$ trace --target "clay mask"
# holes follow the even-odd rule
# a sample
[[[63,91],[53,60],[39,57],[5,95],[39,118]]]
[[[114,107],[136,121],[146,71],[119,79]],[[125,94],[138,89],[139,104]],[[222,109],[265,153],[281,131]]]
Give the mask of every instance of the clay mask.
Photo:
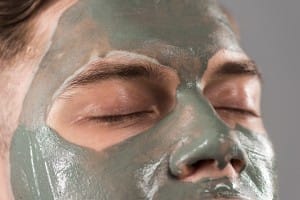
[[[253,124],[259,117],[237,108],[228,109],[229,96],[234,99],[232,104],[239,105],[241,98],[227,94],[225,90],[214,90],[218,85],[225,89],[235,83],[244,87],[240,90],[234,86],[235,90],[250,94],[255,87],[247,87],[248,79],[259,82],[257,77],[243,68],[247,56],[234,56],[244,54],[239,46],[228,20],[214,1],[145,1],[90,0],[78,2],[65,13],[59,23],[48,53],[44,58],[26,99],[20,124],[14,135],[11,149],[12,183],[15,199],[182,199],[244,199],[271,200],[278,199],[276,192],[276,177],[274,171],[274,156],[271,144],[265,133],[259,133]],[[155,92],[158,86],[160,93],[136,102],[149,103],[151,110],[130,112],[117,107],[118,116],[103,116],[96,118],[102,120],[95,130],[91,124],[84,132],[73,129],[61,129],[50,121],[48,116],[55,107],[62,111],[61,124],[68,121],[64,105],[69,106],[76,105],[71,113],[77,113],[78,107],[85,107],[83,99],[88,101],[90,105],[102,104],[91,110],[104,112],[111,101],[118,100],[120,96],[128,98],[147,96],[143,92],[145,88]],[[84,141],[97,140],[110,127],[117,127],[110,125],[128,118],[136,123],[122,124],[121,129],[131,130],[131,126],[139,127],[150,113],[165,113],[141,128],[134,129],[135,133],[101,149],[97,143]],[[238,162],[237,177],[215,176],[205,172],[209,162],[214,162],[220,171]],[[144,62],[166,70],[160,74],[166,78],[156,78],[150,73],[143,70]],[[96,76],[89,76],[89,80],[73,81],[88,70],[99,67],[107,69]],[[202,178],[190,181],[185,171],[200,170],[204,167]],[[122,90],[114,95],[113,90],[103,96],[104,90],[120,82]],[[91,98],[83,96],[87,90],[96,95],[97,102],[89,102]],[[122,137],[120,133],[112,130],[107,136],[114,138]],[[120,71],[120,63],[131,67],[131,71]],[[67,104],[56,107],[56,101],[68,99]],[[71,92],[68,98],[60,98],[66,90]],[[127,90],[133,85],[139,85],[141,89]],[[178,80],[178,84],[168,85],[169,80]],[[224,97],[227,107],[221,104],[220,95]],[[113,72],[107,73],[110,69],[119,69]],[[165,97],[161,91],[171,94]],[[224,63],[218,64],[220,60],[228,60]],[[79,135],[81,140],[72,140]],[[220,54],[220,59],[213,59]],[[100,104],[107,98],[107,103]],[[168,74],[174,78],[168,79]],[[235,82],[242,77],[241,82]]]

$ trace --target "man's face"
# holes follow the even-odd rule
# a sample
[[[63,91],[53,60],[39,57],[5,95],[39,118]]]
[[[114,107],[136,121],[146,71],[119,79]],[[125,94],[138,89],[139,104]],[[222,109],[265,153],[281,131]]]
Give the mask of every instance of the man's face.
[[[11,151],[12,183],[15,199],[190,199],[250,199],[267,200],[276,199],[272,147],[266,136],[260,114],[260,78],[254,64],[241,49],[229,21],[214,1],[178,1],[89,0],[77,2],[63,14],[57,27],[47,54],[43,59],[24,104],[21,121],[13,139]]]

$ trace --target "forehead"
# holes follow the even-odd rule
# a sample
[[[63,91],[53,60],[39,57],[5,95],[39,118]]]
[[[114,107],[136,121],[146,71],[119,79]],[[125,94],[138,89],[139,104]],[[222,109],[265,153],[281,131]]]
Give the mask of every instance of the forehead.
[[[26,118],[31,119],[36,117],[28,117],[28,113],[45,113],[45,107],[50,104],[51,98],[55,92],[63,83],[69,77],[76,71],[97,58],[104,57],[111,51],[118,50],[136,53],[155,59],[161,64],[174,68],[180,73],[191,74],[198,74],[204,71],[209,58],[213,56],[219,49],[229,49],[235,51],[240,51],[238,43],[227,18],[215,1],[211,0],[151,0],[147,1],[135,0],[83,0],[77,2],[63,14],[56,28],[49,51],[43,59],[34,81],[25,101],[23,113],[27,113]]]
[[[98,1],[93,0],[91,1],[80,2],[77,6],[78,9],[84,8],[86,16],[87,14],[95,24],[102,29],[104,36],[108,38],[111,45],[117,48],[124,48],[137,45],[151,39],[158,39],[173,45],[185,48],[188,47],[195,50],[216,33],[221,32],[229,34],[228,30],[223,31],[229,27],[228,21],[217,5],[215,1],[209,0],[200,0],[178,1],[174,0],[168,1],[164,0],[156,1],[152,0],[148,1],[138,1],[128,0],[122,1],[116,0],[110,1],[106,0]]]
[[[147,1],[131,0],[85,0],[76,3],[64,14],[59,23],[53,40],[53,44],[47,56],[44,60],[42,66],[61,72],[61,64],[66,72],[72,73],[88,61],[98,57],[104,57],[109,51],[118,50],[133,52],[148,56],[157,60],[162,64],[167,66],[174,67],[180,71],[180,66],[188,66],[192,68],[195,62],[204,67],[207,65],[207,60],[216,53],[219,49],[229,49],[235,51],[241,51],[235,35],[232,30],[228,19],[214,0],[187,0],[183,1],[171,0],[151,0]],[[81,66],[75,65],[73,63],[81,63]]]
[[[86,39],[87,34],[93,37],[101,38],[103,43],[100,47],[104,48],[104,43],[111,48],[115,48],[121,50],[126,50],[140,48],[150,41],[157,40],[172,45],[192,51],[195,54],[208,50],[213,51],[222,46],[228,46],[229,43],[234,49],[235,39],[235,35],[232,31],[229,21],[216,2],[212,0],[187,0],[183,1],[173,0],[151,0],[147,1],[131,0],[126,0],[122,1],[118,0],[90,0],[86,1],[81,1],[75,4],[65,15],[62,25],[68,25],[64,28],[76,27],[81,30],[76,32],[77,37]],[[96,32],[96,36],[92,34]],[[222,35],[222,39],[218,36]]]

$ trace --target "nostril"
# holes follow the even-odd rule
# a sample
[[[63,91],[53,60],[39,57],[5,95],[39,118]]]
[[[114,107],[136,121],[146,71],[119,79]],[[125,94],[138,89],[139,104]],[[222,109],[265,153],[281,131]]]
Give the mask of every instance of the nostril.
[[[226,177],[233,178],[237,178],[241,172],[245,169],[248,162],[246,155],[239,145],[233,141],[231,137],[223,141],[222,145],[217,142],[216,144],[214,140],[203,140],[187,142],[183,144],[178,145],[174,150],[170,156],[169,161],[169,171],[171,176],[175,176],[173,177],[185,181],[194,182],[207,177],[213,178]]]
[[[190,167],[194,169],[195,170],[201,169],[207,167],[205,166],[211,165],[216,161],[212,159],[208,159],[206,160],[200,160],[190,165]]]
[[[180,179],[183,179],[192,175],[198,171],[205,171],[205,169],[209,166],[210,166],[214,165],[215,161],[216,160],[210,159],[206,159],[208,160],[200,160],[194,163],[190,164],[186,164],[182,166],[181,167],[181,172],[179,176]]]
[[[237,173],[241,173],[245,168],[246,164],[243,160],[237,159],[231,159],[230,163],[236,172]]]
[[[201,179],[202,178],[206,177],[210,177],[215,178],[224,176],[231,177],[235,177],[243,171],[245,167],[245,163],[243,160],[237,159],[232,159],[226,164],[224,169],[220,169],[218,165],[218,161],[213,159],[205,159],[189,164],[190,163],[183,164],[180,168],[181,174],[177,177],[180,179],[189,182],[194,182]]]

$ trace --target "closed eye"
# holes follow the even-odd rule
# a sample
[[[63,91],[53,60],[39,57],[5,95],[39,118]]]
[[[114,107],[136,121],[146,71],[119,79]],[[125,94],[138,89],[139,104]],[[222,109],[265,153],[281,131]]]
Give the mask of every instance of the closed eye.
[[[235,113],[241,115],[243,115],[253,117],[259,117],[257,118],[261,117],[260,115],[253,111],[245,109],[239,108],[230,107],[220,106],[216,106],[218,107],[214,107],[216,111],[225,111]]]
[[[261,117],[260,104],[260,97],[261,87],[259,79],[256,77],[250,76],[244,75],[246,76],[226,76],[220,77],[209,82],[203,90],[203,94],[214,108],[221,120],[223,120],[229,127],[234,128],[238,124],[248,128],[257,132],[265,132],[262,121]]]
[[[125,114],[114,115],[96,116],[89,117],[85,120],[90,121],[103,124],[109,124],[113,125],[114,124],[118,124],[127,122],[131,121],[145,118],[149,117],[155,113],[155,111],[151,110],[144,110],[146,111],[142,111]]]

